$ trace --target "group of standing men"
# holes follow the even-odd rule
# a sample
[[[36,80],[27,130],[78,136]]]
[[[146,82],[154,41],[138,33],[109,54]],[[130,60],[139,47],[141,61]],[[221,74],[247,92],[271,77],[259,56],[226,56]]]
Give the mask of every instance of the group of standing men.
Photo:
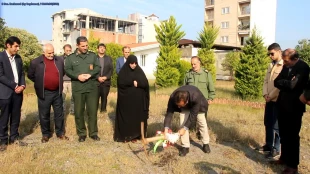
[[[301,127],[303,113],[306,111],[305,104],[309,104],[309,73],[309,66],[302,60],[300,58],[296,50],[292,49],[287,49],[282,52],[280,45],[275,42],[268,47],[268,54],[272,61],[269,65],[264,81],[263,92],[263,96],[266,101],[264,121],[266,135],[265,137],[266,145],[256,149],[267,153],[266,157],[271,159],[280,155],[279,160],[271,161],[272,164],[286,165],[285,170],[281,173],[286,174],[293,174],[298,173],[300,140],[299,134]]]
[[[38,108],[42,137],[41,142],[46,144],[52,136],[52,132],[50,128],[50,112],[52,107],[54,112],[55,132],[58,139],[65,140],[69,139],[65,134],[65,124],[64,120],[65,114],[65,99],[68,94],[72,94],[71,99],[70,114],[74,115],[79,142],[84,142],[87,136],[96,141],[99,141],[97,121],[97,113],[100,97],[101,99],[100,113],[106,112],[107,102],[107,97],[110,90],[111,78],[113,71],[113,65],[111,57],[105,55],[106,46],[102,43],[97,46],[98,55],[88,50],[88,42],[86,37],[81,36],[77,38],[77,48],[72,54],[72,46],[67,44],[63,47],[64,51],[64,56],[55,56],[54,52],[54,48],[52,44],[45,44],[43,47],[43,54],[31,61],[27,75],[30,80],[34,82],[34,86],[38,101]],[[23,91],[26,87],[22,58],[17,54],[20,47],[21,42],[19,38],[12,36],[5,41],[6,50],[0,53],[0,89],[2,92],[0,94],[0,151],[5,151],[8,145],[14,143],[26,147],[27,143],[20,141],[20,136],[18,130],[20,122],[22,102],[23,102]],[[84,118],[87,118],[88,132],[87,131]],[[83,116],[86,108],[87,117]]]

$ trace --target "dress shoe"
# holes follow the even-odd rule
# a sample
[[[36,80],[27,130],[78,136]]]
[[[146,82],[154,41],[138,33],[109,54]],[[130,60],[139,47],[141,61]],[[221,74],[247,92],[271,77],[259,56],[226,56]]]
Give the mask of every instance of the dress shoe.
[[[43,136],[41,140],[42,143],[47,143],[49,141],[49,137],[45,136]]]
[[[202,149],[204,153],[210,153],[211,151],[209,145],[210,144],[204,144]]]
[[[86,136],[79,136],[78,142],[79,141],[80,142],[84,142],[86,138]]]
[[[96,141],[100,141],[100,138],[96,135],[92,136],[90,138]]]
[[[268,159],[272,159],[280,155],[280,151],[279,153],[274,147],[271,152],[268,153],[265,157]]]
[[[187,153],[189,153],[189,148],[183,147],[182,147],[179,153],[179,156],[183,156],[182,157],[186,156]]]
[[[14,144],[20,146],[27,146],[28,144],[22,141],[18,138],[17,138],[13,140],[11,140],[10,139],[9,144]]]
[[[7,145],[5,144],[1,144],[0,147],[0,151],[5,151],[7,149]]]
[[[298,173],[298,169],[288,167],[281,173],[284,174],[297,174]]]
[[[63,135],[59,136],[57,136],[58,139],[63,140],[69,140],[69,138],[67,136]]]

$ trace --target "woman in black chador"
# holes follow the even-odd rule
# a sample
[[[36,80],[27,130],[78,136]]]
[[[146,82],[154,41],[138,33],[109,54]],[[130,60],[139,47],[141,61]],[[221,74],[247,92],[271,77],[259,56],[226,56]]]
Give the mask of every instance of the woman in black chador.
[[[142,69],[138,64],[136,56],[130,55],[127,59],[126,63],[124,64],[119,73],[117,81],[118,96],[117,99],[116,114],[114,136],[114,141],[121,142],[126,142],[131,141],[135,142],[136,140],[141,138],[141,122],[144,122],[144,129],[146,133],[147,127],[147,122],[149,111],[149,103],[150,99],[149,92],[149,86],[148,81]]]

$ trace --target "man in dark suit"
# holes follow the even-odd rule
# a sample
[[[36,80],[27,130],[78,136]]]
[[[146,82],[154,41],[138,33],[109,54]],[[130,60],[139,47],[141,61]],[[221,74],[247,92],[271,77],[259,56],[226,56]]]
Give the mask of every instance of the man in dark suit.
[[[30,66],[28,70],[28,78],[34,82],[35,91],[38,98],[38,106],[40,122],[42,137],[41,142],[44,143],[48,142],[52,135],[50,127],[50,115],[51,105],[53,108],[54,113],[55,131],[58,139],[63,140],[68,140],[68,137],[65,136],[65,129],[63,107],[63,100],[62,95],[63,87],[64,65],[63,59],[59,57],[54,56],[54,49],[53,45],[49,44],[45,44],[43,50],[44,54],[35,59],[30,62]]]
[[[21,110],[23,99],[23,91],[26,87],[25,78],[23,70],[23,63],[20,55],[17,54],[21,43],[20,39],[14,36],[10,36],[5,42],[6,50],[0,53],[0,116],[0,151],[4,151],[7,149],[7,145],[13,143],[17,143],[22,146],[27,144],[19,140],[19,134],[18,129],[20,124]],[[8,135],[8,123],[10,128],[10,135]]]
[[[116,65],[116,73],[119,74],[120,70],[126,61],[129,55],[130,55],[130,51],[131,51],[130,47],[126,46],[122,48],[123,54],[124,56],[123,57],[119,57],[117,60]]]
[[[99,83],[99,100],[101,97],[101,101],[100,112],[102,113],[107,111],[106,109],[107,101],[107,97],[109,93],[110,89],[111,82],[111,78],[113,71],[113,64],[111,56],[105,55],[106,47],[103,43],[100,43],[97,48],[98,52],[98,58],[101,68],[98,79]]]
[[[300,101],[299,98],[303,92],[307,84],[309,77],[309,66],[303,61],[299,57],[298,53],[293,49],[287,49],[282,53],[282,58],[285,66],[283,68],[281,72],[275,80],[274,83],[275,87],[280,90],[279,96],[276,102],[278,110],[278,123],[280,136],[281,148],[281,154],[280,159],[275,163],[279,164],[283,164],[288,167],[282,173],[289,174],[293,174],[298,172],[299,158],[300,139],[299,134],[301,128],[302,120],[303,113],[305,112],[305,104]]]
[[[165,132],[165,136],[171,128],[172,117],[174,112],[180,112],[180,123],[181,127],[179,131],[179,135],[181,136],[181,140],[182,148],[179,153],[180,156],[185,156],[189,151],[190,143],[189,136],[189,132],[188,130],[193,122],[194,124],[197,118],[197,127],[199,130],[202,138],[203,146],[203,151],[206,153],[210,153],[210,149],[208,144],[209,140],[208,131],[205,115],[208,103],[206,99],[202,93],[197,87],[190,85],[186,85],[178,88],[171,94],[168,102],[168,106],[167,111],[164,122]]]

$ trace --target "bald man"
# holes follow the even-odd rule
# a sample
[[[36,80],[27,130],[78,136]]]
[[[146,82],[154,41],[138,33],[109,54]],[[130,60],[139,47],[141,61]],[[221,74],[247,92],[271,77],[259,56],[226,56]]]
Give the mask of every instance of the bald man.
[[[37,58],[31,61],[30,66],[28,70],[28,78],[34,82],[35,91],[38,99],[38,106],[40,122],[42,136],[41,143],[47,143],[52,136],[52,132],[50,128],[50,112],[52,106],[54,111],[55,132],[57,137],[61,140],[68,140],[68,137],[65,136],[64,122],[63,105],[62,95],[63,87],[64,65],[63,59],[54,55],[54,49],[53,45],[49,44],[45,44],[43,47],[43,54]]]
[[[281,154],[280,159],[275,164],[283,164],[288,167],[282,173],[289,174],[298,173],[299,157],[300,139],[299,134],[301,127],[303,114],[306,110],[305,104],[300,101],[299,98],[302,94],[307,84],[309,77],[309,66],[304,61],[300,59],[298,53],[293,49],[286,49],[282,54],[284,66],[282,70],[274,82],[274,86],[280,90],[278,98],[276,104],[278,111],[278,123],[280,136],[281,150]]]

